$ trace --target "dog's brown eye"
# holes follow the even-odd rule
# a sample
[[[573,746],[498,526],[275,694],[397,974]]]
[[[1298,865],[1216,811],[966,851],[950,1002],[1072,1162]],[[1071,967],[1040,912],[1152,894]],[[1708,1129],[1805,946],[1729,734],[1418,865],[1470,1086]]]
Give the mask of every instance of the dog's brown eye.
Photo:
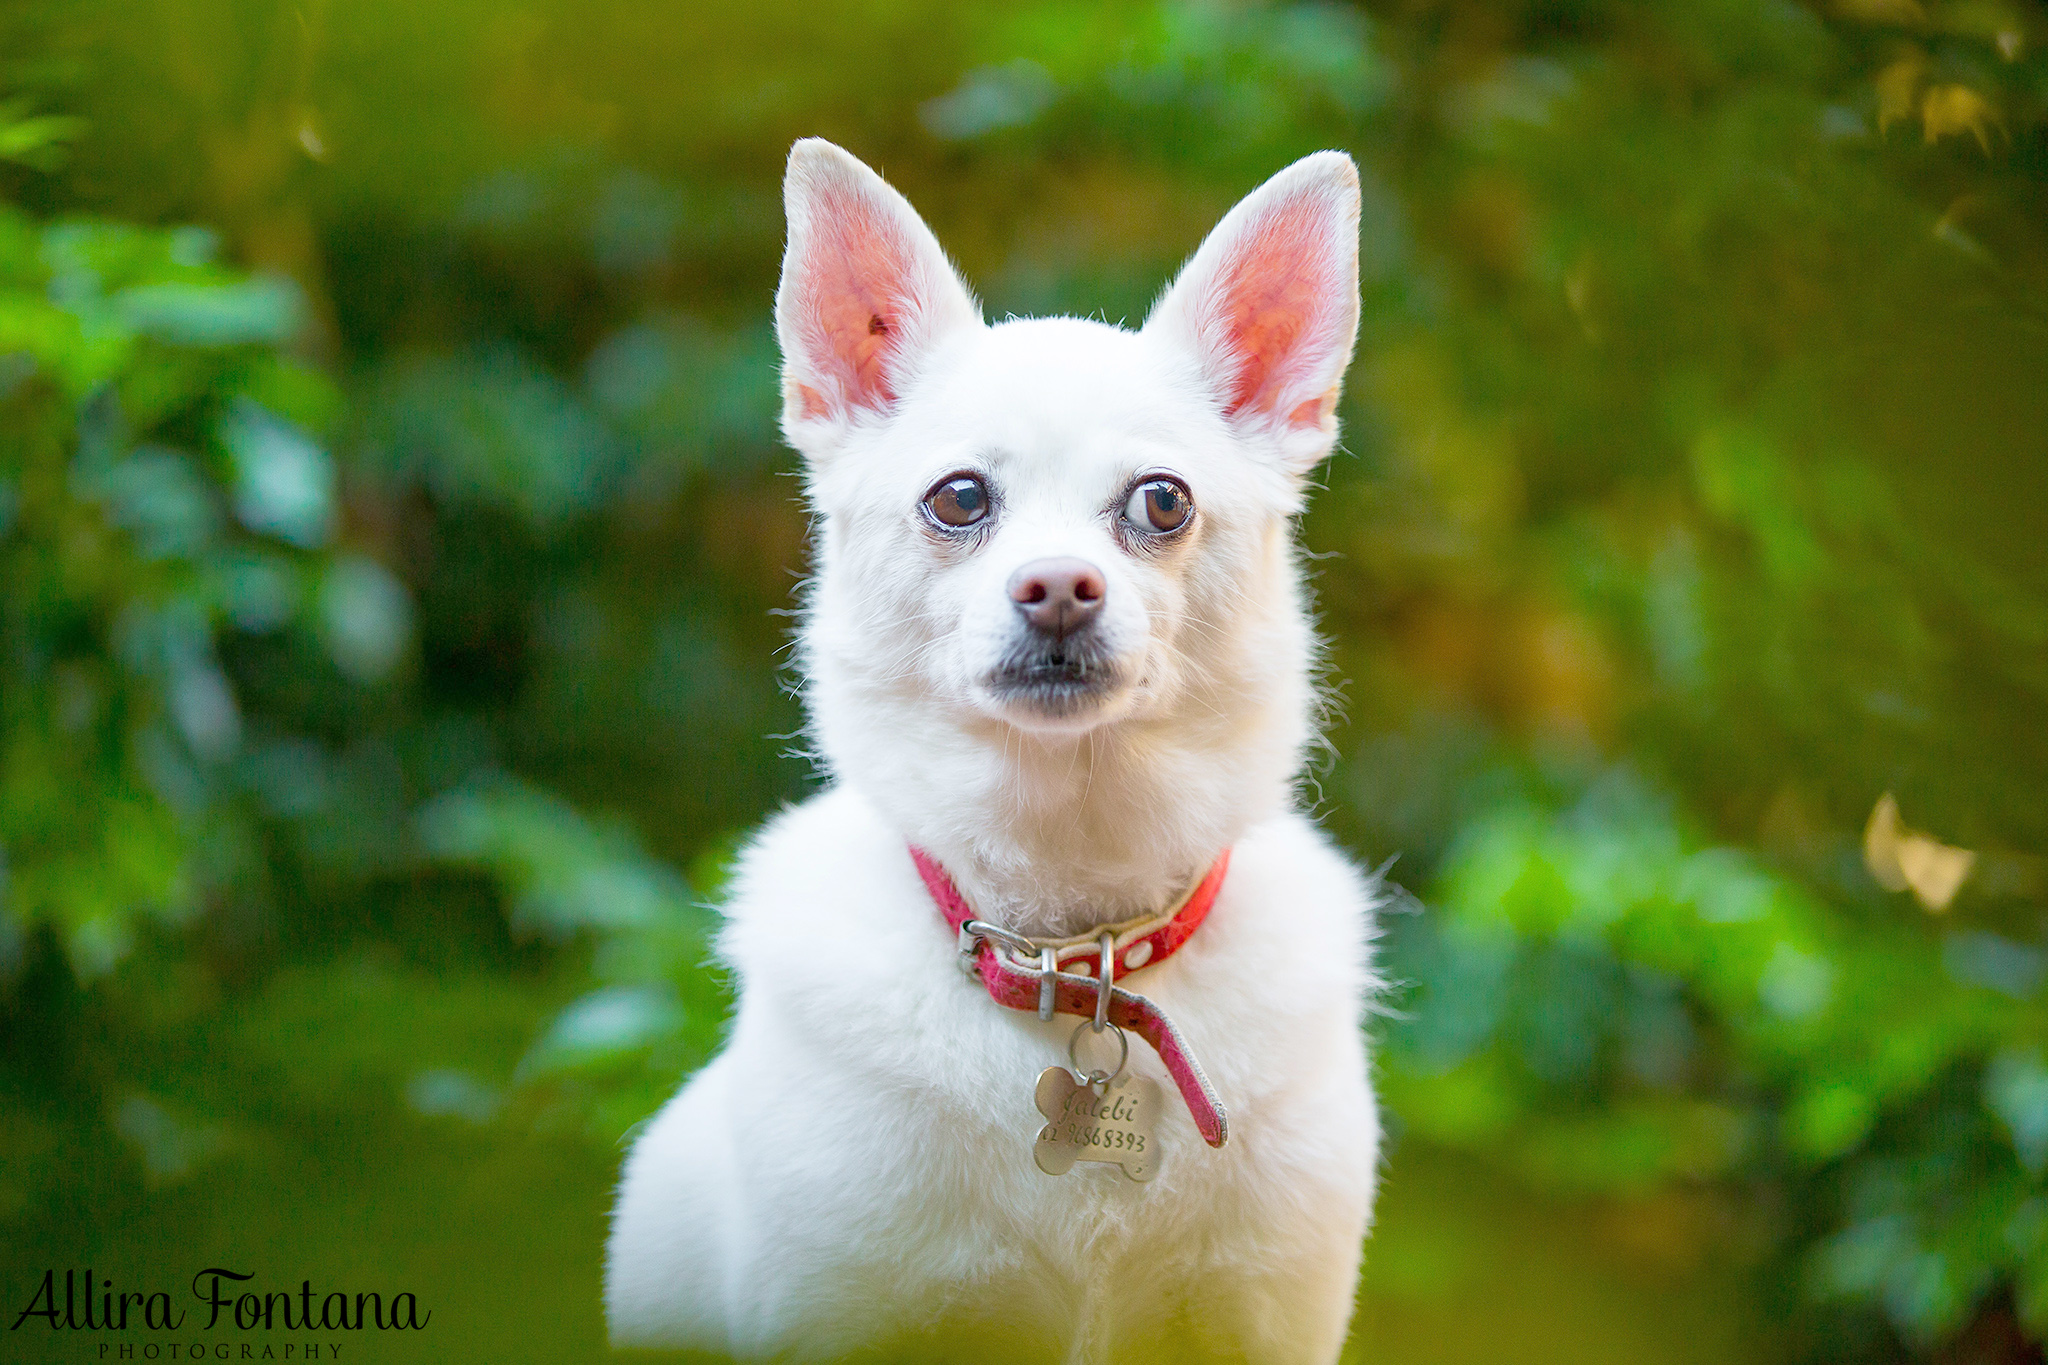
[[[988,513],[989,501],[987,487],[977,478],[966,475],[957,475],[944,481],[926,496],[924,504],[934,518],[947,527],[964,528],[980,522]]]
[[[1125,518],[1139,530],[1159,534],[1177,531],[1186,524],[1192,512],[1192,502],[1184,486],[1172,479],[1152,479],[1141,484],[1133,490],[1124,511]]]

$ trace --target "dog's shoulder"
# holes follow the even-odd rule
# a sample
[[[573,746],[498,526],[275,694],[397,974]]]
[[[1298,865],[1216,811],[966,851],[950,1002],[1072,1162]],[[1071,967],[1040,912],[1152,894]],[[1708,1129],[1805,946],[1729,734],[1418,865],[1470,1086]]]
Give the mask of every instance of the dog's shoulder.
[[[1227,959],[1239,974],[1270,975],[1296,983],[1296,999],[1315,994],[1300,989],[1317,982],[1342,998],[1373,989],[1369,947],[1375,934],[1374,911],[1381,895],[1377,879],[1359,868],[1318,825],[1302,814],[1289,812],[1255,825],[1232,848],[1229,872],[1208,925],[1190,941],[1190,950]]]
[[[767,969],[779,980],[802,979],[827,969],[835,977],[868,965],[932,956],[945,961],[953,951],[953,938],[924,890],[902,836],[857,788],[841,783],[779,813],[764,826],[740,856],[723,909],[727,924],[720,938],[720,954],[746,978]]]
[[[1251,879],[1285,878],[1298,881],[1308,879],[1324,885],[1331,893],[1370,902],[1374,893],[1372,880],[1318,823],[1298,811],[1288,811],[1251,827],[1232,849],[1232,871]]]

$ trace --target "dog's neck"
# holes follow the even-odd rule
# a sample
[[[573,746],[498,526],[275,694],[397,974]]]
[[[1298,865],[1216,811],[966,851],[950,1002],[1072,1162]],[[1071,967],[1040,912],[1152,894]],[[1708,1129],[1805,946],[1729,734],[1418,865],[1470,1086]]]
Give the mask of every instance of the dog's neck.
[[[911,842],[942,862],[978,914],[1021,933],[1056,937],[1159,911],[1181,897],[1246,829],[1287,809],[1311,726],[1314,696],[1308,673],[1312,644],[1290,571],[1271,599],[1225,634],[1237,647],[1183,682],[1174,700],[1157,711],[1069,736],[1035,735],[974,712],[941,710],[905,687],[899,675],[864,676],[849,660],[816,659],[808,695],[821,748],[835,778],[859,788]]]

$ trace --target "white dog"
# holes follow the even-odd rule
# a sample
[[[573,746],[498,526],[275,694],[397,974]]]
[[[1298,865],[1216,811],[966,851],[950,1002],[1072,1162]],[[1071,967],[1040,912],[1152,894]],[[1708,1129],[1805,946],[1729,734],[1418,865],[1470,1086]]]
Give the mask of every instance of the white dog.
[[[834,785],[772,821],[741,860],[720,945],[742,986],[730,1043],[644,1129],[626,1162],[610,1240],[606,1298],[616,1344],[687,1346],[749,1358],[1331,1362],[1344,1341],[1373,1193],[1379,1132],[1362,1036],[1371,912],[1369,884],[1294,807],[1294,786],[1314,724],[1313,656],[1292,529],[1307,479],[1336,439],[1335,402],[1356,334],[1359,182],[1348,157],[1325,151],[1290,165],[1225,216],[1137,332],[1063,317],[991,325],[904,197],[842,149],[810,139],[793,148],[785,188],[790,232],[777,301],[786,437],[804,455],[822,542],[801,640],[813,733]],[[1095,1016],[1104,929],[1111,933],[1107,1017]]]

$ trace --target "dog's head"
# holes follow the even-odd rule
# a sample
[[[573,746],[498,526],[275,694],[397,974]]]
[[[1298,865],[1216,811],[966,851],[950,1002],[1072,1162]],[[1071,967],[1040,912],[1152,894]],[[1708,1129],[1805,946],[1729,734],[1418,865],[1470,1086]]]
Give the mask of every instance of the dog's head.
[[[1110,727],[1174,723],[1203,692],[1193,724],[1214,722],[1218,678],[1248,706],[1247,676],[1307,671],[1289,529],[1306,477],[1335,441],[1335,401],[1356,333],[1358,179],[1349,157],[1326,151],[1290,165],[1225,216],[1137,332],[1073,318],[1011,320],[990,328],[925,224],[899,193],[841,148],[811,139],[792,150],[786,184],[790,232],[776,308],[783,357],[783,431],[803,455],[823,537],[805,648],[813,690],[854,688],[864,707],[908,702],[933,724],[982,735],[1026,733],[1047,741]]]

